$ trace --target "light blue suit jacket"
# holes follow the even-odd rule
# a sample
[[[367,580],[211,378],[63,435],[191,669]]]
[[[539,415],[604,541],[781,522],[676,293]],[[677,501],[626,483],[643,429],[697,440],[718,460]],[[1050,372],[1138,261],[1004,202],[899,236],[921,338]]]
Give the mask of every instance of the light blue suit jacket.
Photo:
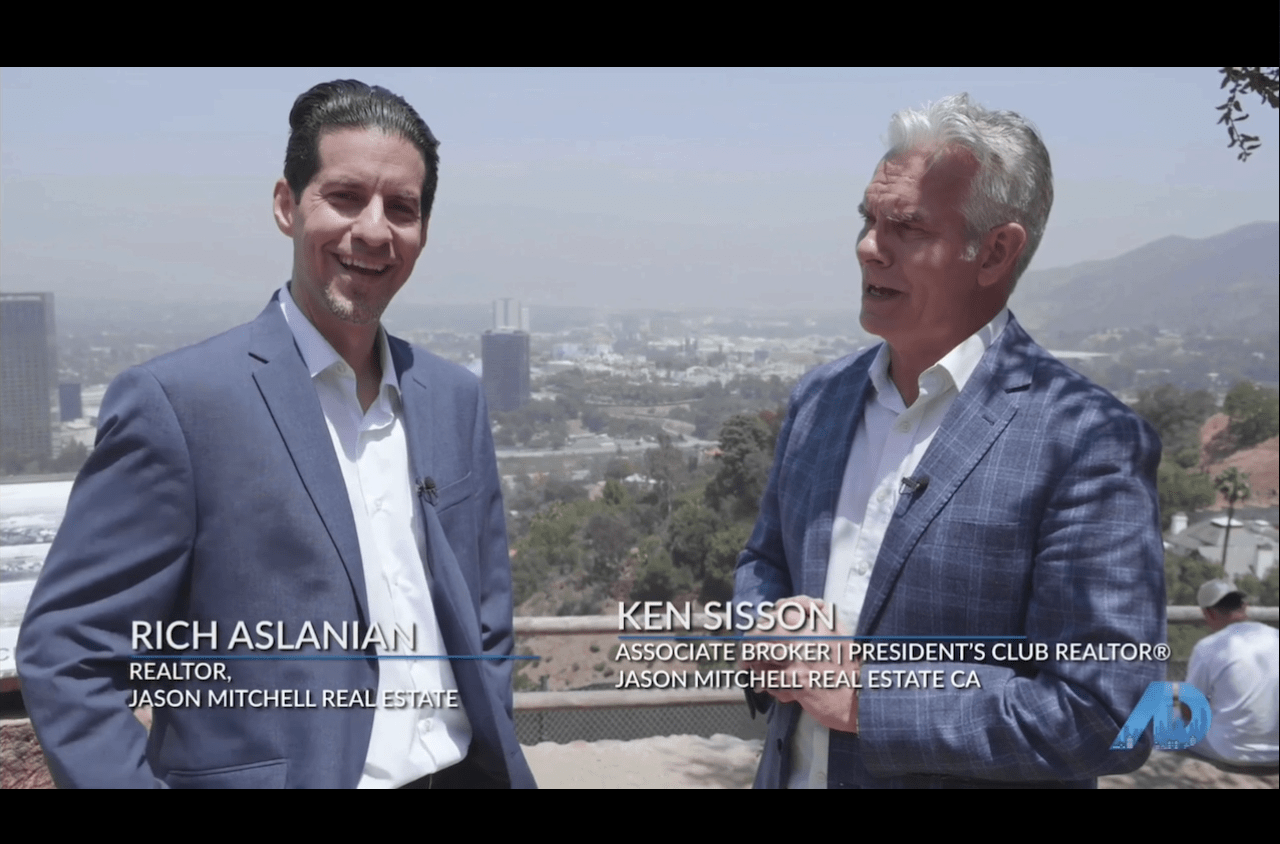
[[[103,401],[96,447],[74,486],[64,520],[31,598],[16,653],[24,699],[55,779],[61,786],[355,787],[364,767],[374,714],[373,708],[155,708],[149,737],[126,707],[132,684],[128,677],[132,620],[218,622],[220,654],[237,621],[282,620],[290,638],[307,622],[370,621],[364,570],[346,488],[314,386],[275,298],[253,323],[128,370],[114,382]],[[435,610],[448,652],[452,656],[506,656],[513,649],[511,581],[501,494],[483,392],[474,376],[451,363],[390,337],[401,390],[412,478],[435,480],[435,500],[418,495]],[[497,785],[534,785],[514,732],[510,660],[455,659],[452,666],[473,734],[470,760]],[[307,661],[241,660],[226,662],[232,683],[186,684],[185,688],[309,690],[318,704],[324,690],[377,689],[376,659]],[[203,643],[186,653],[214,653]]]
[[[954,637],[1019,637],[1043,643],[1164,643],[1166,626],[1163,560],[1156,482],[1161,444],[1152,429],[1122,403],[1048,354],[1011,318],[948,412],[915,473],[930,479],[923,491],[902,495],[879,552],[856,635],[954,641]],[[944,670],[947,690],[865,689],[860,693],[860,737],[833,731],[828,781],[831,786],[1092,785],[1098,775],[1132,770],[1144,762],[1151,748],[1110,752],[1109,746],[1149,682],[1163,677],[1162,663],[1051,659],[1037,663],[996,663],[988,639],[984,663],[912,663],[869,667]],[[871,388],[868,372],[875,350],[818,368],[794,392],[755,530],[737,565],[735,601],[758,601],[824,593],[833,521],[851,444]],[[774,703],[756,785],[776,788],[789,778],[790,741],[800,708]],[[982,688],[951,689],[951,672],[976,672]]]

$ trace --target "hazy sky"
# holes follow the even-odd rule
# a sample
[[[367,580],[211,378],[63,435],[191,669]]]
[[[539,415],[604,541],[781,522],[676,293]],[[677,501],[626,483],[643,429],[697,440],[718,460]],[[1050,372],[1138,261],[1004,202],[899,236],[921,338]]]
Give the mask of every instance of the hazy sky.
[[[166,299],[265,299],[289,274],[292,248],[271,220],[271,190],[281,171],[289,110],[296,95],[321,80],[355,78],[392,89],[413,104],[442,141],[440,186],[424,255],[401,297],[419,302],[464,302],[511,296],[529,303],[645,307],[729,305],[857,307],[856,205],[880,155],[890,113],[964,90],[988,107],[1017,110],[1040,127],[1053,159],[1057,200],[1033,270],[1110,257],[1169,234],[1203,238],[1251,221],[1280,219],[1280,120],[1253,96],[1245,128],[1262,137],[1263,147],[1245,164],[1237,161],[1213,108],[1225,98],[1216,69],[518,70],[323,68],[246,70],[0,70],[0,288]]]

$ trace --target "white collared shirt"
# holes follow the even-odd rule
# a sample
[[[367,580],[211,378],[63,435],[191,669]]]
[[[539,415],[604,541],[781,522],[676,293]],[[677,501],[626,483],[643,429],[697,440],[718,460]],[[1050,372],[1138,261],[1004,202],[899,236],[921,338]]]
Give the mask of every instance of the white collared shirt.
[[[416,633],[415,656],[445,656],[446,652],[431,598],[426,568],[425,535],[414,496],[415,484],[410,469],[399,385],[385,331],[379,328],[378,343],[383,375],[378,396],[365,412],[360,406],[355,373],[300,310],[286,285],[279,293],[280,306],[313,380],[342,473],[356,527],[371,619],[389,637],[393,627]],[[384,692],[457,690],[457,684],[448,659],[379,659],[378,702],[360,788],[397,787],[460,762],[467,754],[472,734],[465,710],[380,706]],[[395,652],[405,656],[407,647]]]
[[[898,502],[904,479],[911,478],[933,439],[943,419],[986,352],[1008,324],[1008,310],[1003,308],[995,318],[918,376],[919,398],[908,409],[889,375],[889,348],[882,343],[869,369],[874,394],[867,399],[845,470],[832,531],[832,540],[823,600],[835,605],[839,624],[849,631],[856,631],[875,561]],[[830,730],[802,711],[792,742],[791,788],[827,788]]]

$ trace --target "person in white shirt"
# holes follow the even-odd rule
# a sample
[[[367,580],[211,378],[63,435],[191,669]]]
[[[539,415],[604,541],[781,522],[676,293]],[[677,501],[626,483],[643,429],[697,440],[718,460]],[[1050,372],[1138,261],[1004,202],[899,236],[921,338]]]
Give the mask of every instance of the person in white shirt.
[[[1211,708],[1211,724],[1205,739],[1191,748],[1191,752],[1213,760],[1239,766],[1260,766],[1275,767],[1280,760],[1280,630],[1262,623],[1248,620],[1246,595],[1226,580],[1212,580],[1202,585],[1197,596],[1206,624],[1213,632],[1195,645],[1188,667],[1187,681],[1206,696]]]

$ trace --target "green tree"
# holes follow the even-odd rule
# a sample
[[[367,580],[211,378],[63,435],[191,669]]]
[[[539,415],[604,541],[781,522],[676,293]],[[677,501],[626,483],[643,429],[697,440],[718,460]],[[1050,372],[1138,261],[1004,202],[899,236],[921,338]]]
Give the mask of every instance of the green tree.
[[[1226,102],[1216,108],[1222,112],[1218,122],[1226,125],[1229,137],[1228,149],[1239,146],[1238,160],[1244,162],[1260,145],[1259,137],[1238,131],[1237,124],[1247,119],[1248,115],[1244,111],[1239,99],[1251,93],[1257,94],[1263,104],[1275,109],[1280,107],[1280,67],[1223,67],[1219,70],[1223,78],[1220,87],[1225,89],[1230,85]]]
[[[1189,512],[1211,506],[1216,499],[1216,487],[1213,480],[1207,474],[1187,471],[1175,462],[1166,459],[1161,462],[1158,471],[1158,492],[1163,530],[1169,528],[1173,514],[1179,511]]]
[[[1153,426],[1161,438],[1164,454],[1184,468],[1190,468],[1200,463],[1200,430],[1202,425],[1216,410],[1216,403],[1211,393],[1206,390],[1182,390],[1171,384],[1166,383],[1152,389],[1142,390],[1132,408]]]
[[[1217,488],[1228,500],[1228,514],[1222,556],[1222,566],[1225,571],[1228,546],[1235,505],[1237,501],[1245,500],[1251,496],[1251,490],[1248,483],[1249,476],[1235,467],[1230,467],[1213,480]]]
[[[544,503],[580,501],[587,498],[588,494],[583,485],[569,478],[554,472],[547,476],[542,486],[542,494]]]
[[[604,474],[607,479],[620,481],[633,474],[638,470],[624,457],[614,457],[609,459],[605,469]]]
[[[700,590],[700,597],[705,601],[723,601],[732,599],[737,558],[745,547],[753,528],[751,523],[737,522],[723,528],[715,533],[708,544],[705,570]]]
[[[676,509],[669,522],[667,529],[667,547],[673,564],[690,572],[695,581],[701,581],[706,573],[714,535],[724,527],[724,522],[718,513],[697,500],[686,498]]]
[[[1272,566],[1264,579],[1260,580],[1252,574],[1245,574],[1236,579],[1237,587],[1251,597],[1253,605],[1264,606],[1275,606],[1280,605],[1280,566]]]
[[[674,499],[689,477],[688,462],[682,453],[673,445],[670,437],[664,433],[658,437],[659,446],[646,452],[645,456],[647,473],[654,482],[659,498],[663,505],[663,515],[669,518],[672,512]]]
[[[1204,559],[1197,554],[1183,556],[1166,552],[1165,563],[1167,603],[1172,606],[1197,606],[1197,594],[1199,589],[1205,582],[1222,577],[1222,570],[1220,566]]]
[[[582,552],[578,534],[582,519],[576,506],[555,505],[534,517],[530,524],[528,535],[523,539],[518,549],[518,555],[522,566],[532,569],[540,575],[552,573],[567,574],[576,568]]]
[[[1275,390],[1262,388],[1248,381],[1242,381],[1235,384],[1225,397],[1223,408],[1230,418],[1230,430],[1237,446],[1243,448],[1255,445],[1280,433],[1280,394]]]
[[[735,519],[755,517],[770,471],[774,443],[769,425],[756,414],[739,414],[727,420],[720,432],[721,453],[716,473],[707,487],[705,495],[708,504]]]
[[[590,407],[585,407],[581,412],[581,419],[583,426],[594,433],[600,433],[606,430],[611,420],[611,416],[598,408]]]
[[[610,582],[615,578],[636,537],[630,522],[619,508],[609,508],[594,513],[589,517],[583,530],[583,536],[591,555],[591,573],[598,579]]]
[[[674,566],[668,553],[656,537],[647,537],[639,546],[639,563],[630,596],[634,600],[652,600],[665,601],[670,600],[678,594],[690,591],[693,585],[689,573]]]
[[[605,483],[602,492],[602,499],[607,506],[625,508],[631,505],[631,496],[619,479],[609,478]]]

